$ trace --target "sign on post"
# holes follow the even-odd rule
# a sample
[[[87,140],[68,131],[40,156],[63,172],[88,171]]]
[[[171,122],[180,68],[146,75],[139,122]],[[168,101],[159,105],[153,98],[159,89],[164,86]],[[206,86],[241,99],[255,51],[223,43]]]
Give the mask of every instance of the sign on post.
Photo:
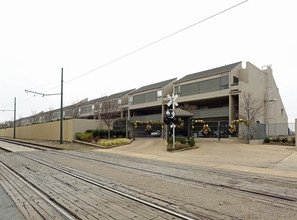
[[[169,102],[167,104],[168,107],[172,105],[172,115],[173,113],[175,117],[175,107],[179,106],[178,105],[177,101],[175,100],[179,97],[178,96],[177,94],[174,95],[173,93],[172,96],[169,94],[166,96],[169,98]],[[175,127],[177,126],[173,125],[173,136],[172,134],[173,142],[173,148],[175,148]]]

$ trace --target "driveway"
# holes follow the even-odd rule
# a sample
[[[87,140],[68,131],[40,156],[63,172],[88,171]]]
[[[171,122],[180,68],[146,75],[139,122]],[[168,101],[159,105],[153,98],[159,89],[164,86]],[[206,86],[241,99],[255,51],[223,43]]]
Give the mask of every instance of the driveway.
[[[121,146],[103,151],[107,152],[143,158],[159,160],[176,163],[181,163],[185,164],[217,168],[222,169],[234,170],[259,173],[264,174],[278,175],[297,178],[297,156],[295,147],[272,145],[251,145],[228,139],[222,139],[219,141],[216,139],[196,139],[196,144],[198,144],[200,148],[178,152],[168,152],[166,149],[166,142],[159,138],[144,138],[140,139],[137,139],[129,145]]]

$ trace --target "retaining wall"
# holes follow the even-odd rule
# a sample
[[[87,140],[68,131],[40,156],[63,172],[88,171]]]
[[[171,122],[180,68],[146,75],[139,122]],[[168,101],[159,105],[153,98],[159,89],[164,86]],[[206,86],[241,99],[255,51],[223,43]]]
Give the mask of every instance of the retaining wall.
[[[60,140],[60,121],[54,121],[56,122],[51,122],[31,125],[16,127],[16,138],[22,139],[45,140]],[[75,133],[80,132],[84,132],[88,129],[107,129],[107,127],[103,121],[99,120],[74,119],[69,120],[63,120],[63,141],[67,141],[72,142],[75,138]],[[7,137],[13,137],[14,132],[14,128],[7,128],[5,129],[0,129],[0,136]]]

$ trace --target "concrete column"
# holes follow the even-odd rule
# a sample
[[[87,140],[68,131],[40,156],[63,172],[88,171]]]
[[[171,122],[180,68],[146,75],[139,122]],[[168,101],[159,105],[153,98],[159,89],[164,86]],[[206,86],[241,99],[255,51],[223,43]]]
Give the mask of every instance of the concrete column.
[[[296,133],[297,129],[297,119],[295,119],[295,141],[296,151],[297,149],[297,141],[296,143],[297,139],[297,131]]]

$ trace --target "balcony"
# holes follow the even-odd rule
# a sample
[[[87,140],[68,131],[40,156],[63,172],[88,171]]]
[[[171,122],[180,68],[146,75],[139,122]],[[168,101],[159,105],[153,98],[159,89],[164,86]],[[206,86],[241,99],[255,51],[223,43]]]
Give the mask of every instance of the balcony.
[[[131,117],[130,120],[131,122],[140,121],[162,121],[162,114],[153,114],[149,115],[144,115]]]
[[[229,107],[220,107],[222,108],[217,108],[201,109],[194,112],[194,116],[192,117],[201,119],[206,118],[210,118],[225,117],[229,117]]]

